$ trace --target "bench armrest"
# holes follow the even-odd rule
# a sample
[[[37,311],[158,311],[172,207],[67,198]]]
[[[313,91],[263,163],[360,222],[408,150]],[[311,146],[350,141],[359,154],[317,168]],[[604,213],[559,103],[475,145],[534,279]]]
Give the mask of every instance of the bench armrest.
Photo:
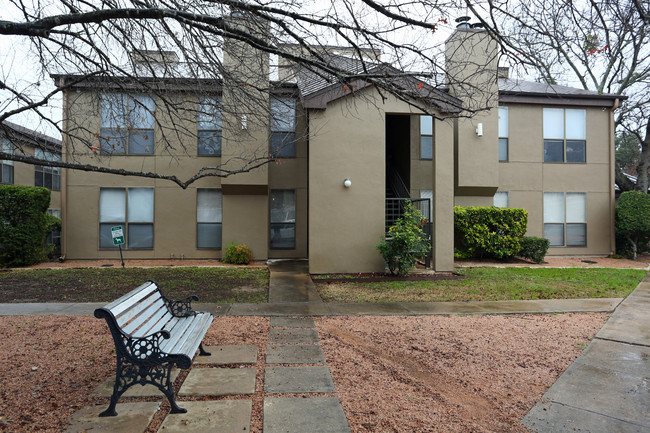
[[[163,339],[170,339],[170,332],[166,330],[162,330],[143,337],[127,337],[124,341],[128,356],[141,360],[157,360],[166,354],[160,350],[160,346]]]
[[[175,317],[186,317],[191,316],[196,314],[196,311],[193,310],[191,304],[192,301],[197,301],[200,299],[195,295],[190,296],[183,300],[172,300],[168,298],[163,295],[163,298],[171,314]]]

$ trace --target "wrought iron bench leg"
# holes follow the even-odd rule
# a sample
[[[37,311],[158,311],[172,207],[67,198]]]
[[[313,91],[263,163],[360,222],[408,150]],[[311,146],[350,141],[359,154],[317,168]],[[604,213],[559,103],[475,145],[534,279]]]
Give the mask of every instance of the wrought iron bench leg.
[[[202,343],[200,343],[199,348],[199,356],[209,356],[212,354],[209,352],[205,351],[204,347],[203,347]]]

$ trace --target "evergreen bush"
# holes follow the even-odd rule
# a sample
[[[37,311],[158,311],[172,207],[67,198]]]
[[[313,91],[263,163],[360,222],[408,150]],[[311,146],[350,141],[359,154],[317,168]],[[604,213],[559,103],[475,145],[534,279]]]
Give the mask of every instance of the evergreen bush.
[[[526,210],[517,208],[501,208],[493,207],[455,207],[454,212],[455,243],[456,257],[471,258],[494,258],[502,260],[509,259],[518,254],[527,228],[527,220],[528,214]]]
[[[46,213],[50,202],[50,192],[47,188],[16,185],[1,185],[0,190],[0,265],[7,266],[27,266],[46,259],[48,254],[44,244],[46,235],[52,230],[60,227],[60,219]]]
[[[541,263],[544,259],[545,256],[550,245],[550,241],[546,238],[532,237],[524,237],[521,246],[521,251],[517,255],[520,257],[528,259],[536,263]]]
[[[617,202],[615,224],[617,237],[625,239],[632,251],[632,258],[636,259],[638,251],[642,251],[642,246],[646,244],[650,238],[650,195],[635,191],[628,191],[622,193]]]

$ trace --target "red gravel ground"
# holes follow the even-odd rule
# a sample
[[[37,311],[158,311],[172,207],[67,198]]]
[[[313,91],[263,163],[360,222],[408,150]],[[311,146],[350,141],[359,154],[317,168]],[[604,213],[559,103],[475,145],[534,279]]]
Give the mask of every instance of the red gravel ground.
[[[341,317],[316,319],[322,347],[350,425],[353,432],[486,432],[525,431],[518,421],[582,350],[608,317],[604,314],[565,314],[559,315],[460,316],[420,317]],[[0,338],[4,342],[0,357],[0,432],[63,432],[67,419],[77,410],[86,405],[107,402],[90,397],[91,392],[103,381],[114,374],[113,343],[104,322],[90,317],[55,316],[35,317],[0,317]],[[206,344],[256,344],[259,350],[256,391],[253,397],[252,433],[262,433],[263,369],[269,325],[267,318],[226,318],[216,318],[205,340]],[[168,408],[165,403],[146,432],[156,432]]]

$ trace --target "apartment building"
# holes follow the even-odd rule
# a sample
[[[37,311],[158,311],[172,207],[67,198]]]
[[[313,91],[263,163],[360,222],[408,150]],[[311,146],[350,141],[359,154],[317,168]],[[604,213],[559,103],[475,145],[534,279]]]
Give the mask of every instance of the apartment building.
[[[447,42],[447,65],[461,80],[440,88],[404,77],[394,84],[412,90],[412,98],[427,107],[425,111],[366,82],[338,84],[289,63],[281,63],[279,81],[269,81],[269,55],[248,48],[244,57],[237,42],[224,52],[224,65],[235,72],[222,80],[178,79],[152,81],[145,87],[135,82],[58,75],[53,77],[64,90],[64,117],[68,133],[63,142],[63,160],[184,178],[206,167],[224,166],[241,172],[228,177],[208,176],[183,189],[169,180],[67,170],[61,173],[61,206],[63,214],[63,255],[70,259],[115,258],[117,253],[111,239],[111,227],[122,225],[126,235],[125,258],[220,258],[228,243],[247,243],[256,258],[308,258],[312,273],[383,271],[384,262],[374,247],[386,233],[388,201],[408,197],[418,201],[430,222],[433,270],[453,271],[453,207],[476,205],[522,207],[529,211],[528,234],[551,239],[550,255],[607,255],[614,250],[613,216],[614,202],[614,146],[613,113],[621,97],[498,77],[498,47],[482,29],[458,29]],[[355,58],[342,47],[323,47],[331,62],[355,68]],[[271,152],[280,160],[247,171],[254,162]],[[377,60],[374,72],[395,69]],[[171,102],[181,111],[157,109]],[[490,108],[468,116],[477,108]]]
[[[47,211],[55,216],[61,218],[61,168],[34,165],[23,162],[10,160],[0,160],[0,183],[7,185],[21,185],[45,187],[51,191],[50,207]],[[24,155],[47,161],[61,161],[61,141],[54,138],[8,121],[4,121],[0,126],[0,148],[3,153]],[[58,248],[60,244],[60,232],[56,231],[49,234],[46,241],[53,244]]]

